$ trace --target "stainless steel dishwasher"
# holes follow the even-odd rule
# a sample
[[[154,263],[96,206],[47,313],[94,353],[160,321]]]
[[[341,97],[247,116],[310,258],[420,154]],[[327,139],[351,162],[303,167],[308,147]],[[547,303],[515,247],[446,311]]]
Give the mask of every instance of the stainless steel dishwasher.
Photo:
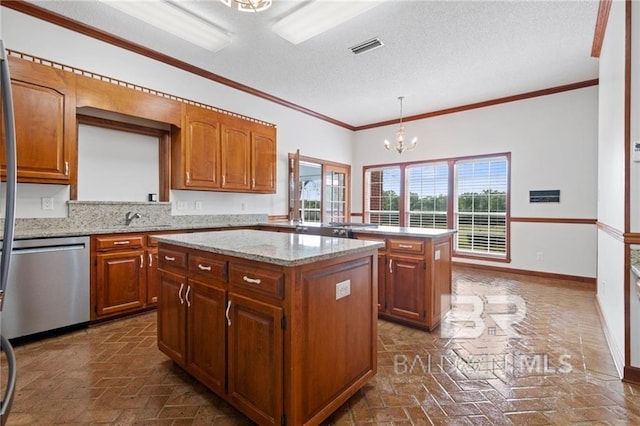
[[[89,237],[46,238],[14,241],[12,263],[7,286],[1,325],[2,329],[1,334],[10,339],[22,337],[75,325],[86,325],[90,320],[89,282],[90,278]]]

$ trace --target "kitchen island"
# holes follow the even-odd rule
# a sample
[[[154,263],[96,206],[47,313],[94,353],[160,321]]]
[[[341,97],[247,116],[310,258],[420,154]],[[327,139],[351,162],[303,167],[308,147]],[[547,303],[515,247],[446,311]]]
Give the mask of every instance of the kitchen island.
[[[155,236],[159,244],[159,260],[158,347],[179,365],[258,424],[316,425],[324,420],[375,375],[377,366],[377,249],[383,245],[379,242],[249,230],[225,231]]]

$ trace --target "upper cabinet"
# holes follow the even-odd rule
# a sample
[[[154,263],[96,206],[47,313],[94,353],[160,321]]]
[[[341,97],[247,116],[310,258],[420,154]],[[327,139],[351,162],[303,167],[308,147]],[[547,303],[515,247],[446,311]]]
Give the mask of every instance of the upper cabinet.
[[[210,110],[189,105],[184,105],[182,128],[172,134],[172,187],[176,189],[189,189],[210,190],[220,188],[220,124],[217,119],[217,114]]]
[[[251,154],[252,186],[252,190],[258,192],[275,193],[276,183],[276,129],[273,127],[262,126],[253,131],[251,136],[252,148]]]
[[[177,189],[206,190],[240,192],[275,193],[276,165],[276,131],[274,127],[269,126],[192,105],[185,105],[182,128],[172,135],[172,188]]]
[[[18,182],[66,184],[71,186],[71,198],[77,197],[78,161],[78,113],[93,124],[99,122],[107,128],[117,128],[116,122],[149,127],[146,131],[160,138],[160,194],[163,199],[168,199],[170,179],[172,189],[238,192],[275,193],[276,165],[276,130],[274,126],[238,115],[191,103],[180,98],[70,67],[9,56],[15,114]],[[6,176],[5,146],[0,143],[0,174]],[[4,137],[4,124],[0,121],[0,134]],[[171,149],[169,161],[169,128],[171,135]]]
[[[9,57],[14,104],[18,182],[69,184],[75,180],[76,166],[76,119],[75,115],[76,105],[75,75],[55,68],[15,58]],[[3,178],[6,173],[5,146],[0,144],[1,171]],[[4,123],[1,128],[4,141]]]

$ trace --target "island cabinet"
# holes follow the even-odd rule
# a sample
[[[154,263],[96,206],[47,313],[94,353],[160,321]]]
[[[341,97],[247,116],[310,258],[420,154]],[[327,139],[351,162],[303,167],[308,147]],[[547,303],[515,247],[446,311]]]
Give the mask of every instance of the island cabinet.
[[[378,314],[380,318],[430,330],[438,326],[442,318],[450,308],[451,282],[451,250],[452,238],[451,234],[440,235],[436,237],[421,237],[391,236],[383,237],[377,233],[369,233],[357,231],[354,236],[359,239],[383,241],[385,246],[378,251],[379,272],[378,277]]]
[[[74,74],[44,65],[13,57],[9,57],[10,72],[14,106],[18,182],[72,184],[75,173],[76,154],[76,91]],[[3,178],[6,173],[4,145],[0,145],[1,171]],[[0,130],[4,141],[4,123],[0,123]]]
[[[177,189],[209,190],[218,191],[243,192],[275,193],[276,165],[276,128],[201,107],[187,104],[183,106],[184,110],[182,128],[172,133],[172,188]]]
[[[226,254],[220,247],[244,244],[258,250],[277,251],[277,246],[310,244],[310,250],[331,250],[325,245],[342,246],[352,244],[356,241],[249,230],[212,232],[211,240],[216,252],[207,251],[200,234],[181,235],[159,238],[159,262],[158,348],[179,365],[258,424],[316,425],[326,418],[368,381],[376,372],[376,298],[377,255],[375,246],[360,246],[358,251],[340,255],[336,247],[322,259],[311,263],[282,265],[257,255],[260,261]]]

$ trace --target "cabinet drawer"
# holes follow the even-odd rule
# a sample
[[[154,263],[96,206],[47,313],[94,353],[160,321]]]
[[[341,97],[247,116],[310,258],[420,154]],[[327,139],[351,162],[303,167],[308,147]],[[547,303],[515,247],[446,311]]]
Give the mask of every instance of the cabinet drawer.
[[[162,267],[168,267],[172,268],[187,269],[187,254],[183,252],[166,249],[159,249],[158,259],[159,265],[162,269]]]
[[[284,294],[284,275],[282,271],[278,271],[262,268],[254,267],[247,265],[230,263],[229,268],[229,282],[233,285],[243,288],[257,291],[282,298]]]
[[[372,237],[368,235],[360,235],[356,234],[355,238],[359,240],[364,240],[380,242],[384,244],[384,246],[380,248],[379,247],[379,251],[383,251],[387,249],[387,241],[388,240],[377,237]]]
[[[146,243],[147,247],[156,247],[158,246],[158,242],[154,237],[154,235],[147,235],[146,239]]]
[[[136,248],[143,246],[144,239],[144,235],[126,236],[119,236],[115,235],[113,236],[95,237],[96,250],[101,251],[117,249],[121,249]]]
[[[189,272],[195,274],[204,279],[212,279],[218,281],[227,281],[227,262],[218,260],[213,260],[205,257],[190,255],[188,259],[188,268]]]
[[[412,253],[417,253],[422,254],[424,251],[424,244],[422,241],[408,240],[399,240],[389,239],[389,246],[390,250],[394,251]]]

